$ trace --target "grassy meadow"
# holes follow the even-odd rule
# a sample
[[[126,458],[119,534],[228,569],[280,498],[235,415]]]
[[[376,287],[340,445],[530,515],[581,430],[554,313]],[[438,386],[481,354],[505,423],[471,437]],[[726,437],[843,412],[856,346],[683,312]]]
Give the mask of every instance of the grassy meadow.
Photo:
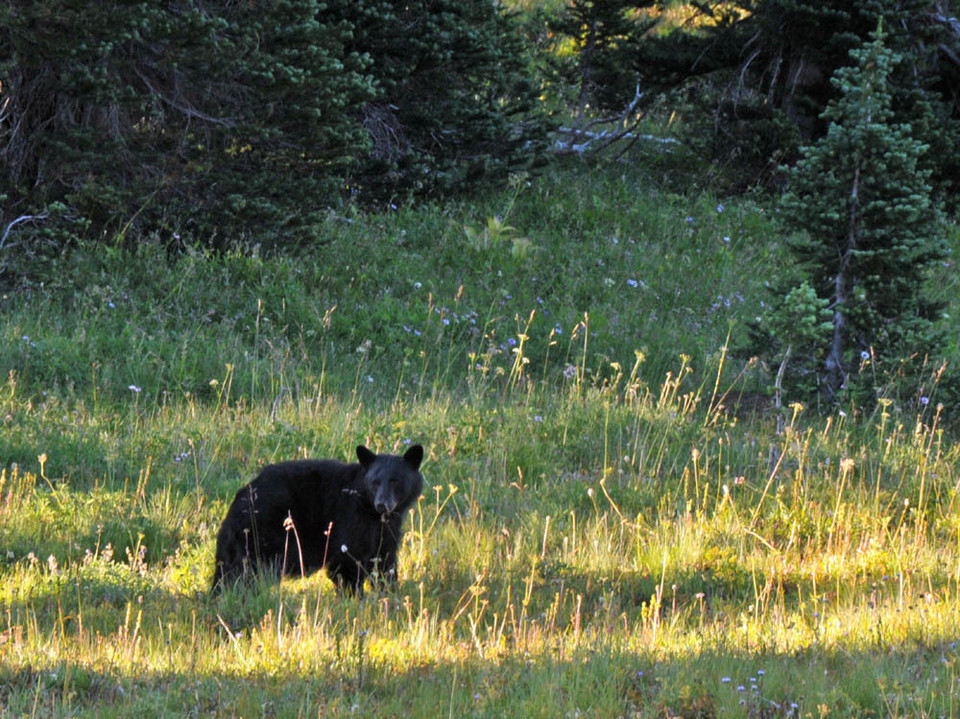
[[[254,238],[227,252],[169,251],[172,237],[145,238],[135,249],[107,244],[69,249],[36,270],[45,282],[5,291],[0,310],[0,716],[135,716],[683,717],[960,716],[960,457],[931,366],[929,381],[897,401],[827,412],[793,403],[778,410],[767,391],[775,371],[735,352],[767,297],[766,280],[791,271],[771,202],[761,196],[719,199],[701,191],[678,194],[623,169],[584,166],[527,178],[468,201],[373,214],[331,214],[315,245],[279,254],[259,251]],[[268,462],[305,456],[351,459],[356,444],[393,452],[414,441],[425,445],[425,493],[408,519],[396,591],[342,599],[323,575],[208,596],[216,530],[235,491]],[[957,316],[958,281],[952,265],[933,283]]]

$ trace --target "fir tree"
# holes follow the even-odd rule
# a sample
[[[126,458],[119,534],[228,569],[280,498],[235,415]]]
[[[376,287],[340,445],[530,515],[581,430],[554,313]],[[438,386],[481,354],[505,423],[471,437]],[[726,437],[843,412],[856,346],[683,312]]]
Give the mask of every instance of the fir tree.
[[[791,188],[782,205],[786,224],[800,232],[791,249],[804,269],[805,279],[831,313],[828,345],[823,348],[823,363],[815,369],[795,360],[791,372],[816,371],[822,392],[832,401],[845,389],[883,394],[884,384],[905,371],[904,364],[912,357],[920,364],[928,353],[936,352],[938,338],[936,324],[941,308],[925,298],[924,281],[932,264],[946,257],[947,247],[939,231],[938,212],[931,200],[930,173],[919,164],[927,148],[912,136],[910,125],[897,122],[891,109],[890,75],[899,57],[886,47],[883,36],[878,30],[873,41],[850,53],[857,64],[837,71],[833,80],[839,94],[823,114],[829,125],[826,136],[802,151],[803,156],[791,173]],[[788,326],[776,333],[783,348],[792,341]],[[869,365],[870,372],[857,371]]]
[[[390,200],[404,197],[452,192],[540,164],[544,158],[546,127],[539,109],[539,90],[528,75],[517,25],[497,4],[486,0],[437,0],[410,2],[395,0],[329,0],[323,15],[348,20],[353,26],[353,39],[348,48],[371,58],[370,72],[378,89],[377,97],[356,110],[371,142],[371,152],[357,159],[348,179],[362,199]]]
[[[637,11],[653,4],[652,0],[607,0],[600,2],[593,0],[571,0],[561,13],[548,24],[557,37],[570,39],[577,50],[570,63],[562,62],[569,53],[558,53],[556,76],[575,88],[574,112],[584,114],[591,110],[604,112],[621,110],[633,99],[638,79],[636,60],[640,38],[653,24],[651,20],[640,21]]]

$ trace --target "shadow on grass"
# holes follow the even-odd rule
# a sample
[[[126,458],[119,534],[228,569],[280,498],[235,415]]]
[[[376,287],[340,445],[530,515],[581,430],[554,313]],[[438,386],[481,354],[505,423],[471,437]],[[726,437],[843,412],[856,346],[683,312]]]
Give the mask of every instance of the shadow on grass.
[[[196,670],[155,667],[126,662],[121,646],[112,667],[94,667],[65,657],[32,666],[5,659],[0,666],[0,701],[11,715],[169,716],[402,716],[406,717],[471,716],[713,717],[722,715],[750,717],[851,716],[947,716],[960,698],[955,673],[944,666],[957,661],[956,649],[918,645],[879,651],[811,648],[798,653],[757,653],[711,650],[680,656],[665,656],[651,648],[630,648],[614,639],[589,647],[527,655],[512,653],[492,657],[466,656],[450,659],[382,659],[370,650],[347,645],[318,665],[303,664],[294,645],[282,657],[253,669],[212,669],[200,658]],[[168,660],[189,666],[189,657]],[[244,640],[222,638],[227,643]]]
[[[748,641],[740,625],[764,579],[727,560],[674,570],[666,581],[658,570],[585,571],[557,560],[529,561],[524,568],[477,576],[456,552],[438,553],[417,570],[402,563],[400,585],[382,594],[370,591],[364,599],[339,596],[323,573],[277,585],[267,579],[211,597],[205,590],[213,559],[200,551],[183,564],[201,575],[196,583],[177,583],[168,572],[149,570],[136,559],[94,554],[60,569],[38,560],[9,565],[21,593],[0,602],[5,621],[0,626],[0,701],[12,715],[150,715],[285,716],[301,715],[424,716],[632,716],[669,717],[843,715],[946,715],[960,697],[955,668],[960,655],[943,628],[868,647],[836,637],[829,646],[802,638],[787,652],[761,636]],[[715,626],[705,634],[697,631],[698,606]],[[792,587],[781,590],[786,610],[795,611]],[[674,620],[680,627],[671,639],[666,627]]]

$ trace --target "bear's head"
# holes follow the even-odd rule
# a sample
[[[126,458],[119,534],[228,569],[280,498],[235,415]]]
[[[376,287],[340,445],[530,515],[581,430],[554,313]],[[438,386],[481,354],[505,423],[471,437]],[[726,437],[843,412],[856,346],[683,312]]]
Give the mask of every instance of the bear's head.
[[[376,512],[384,516],[404,512],[422,494],[423,478],[419,471],[424,452],[421,445],[417,444],[411,446],[402,456],[387,454],[376,454],[364,446],[358,446],[356,451],[359,462],[365,471],[364,484],[368,497]]]

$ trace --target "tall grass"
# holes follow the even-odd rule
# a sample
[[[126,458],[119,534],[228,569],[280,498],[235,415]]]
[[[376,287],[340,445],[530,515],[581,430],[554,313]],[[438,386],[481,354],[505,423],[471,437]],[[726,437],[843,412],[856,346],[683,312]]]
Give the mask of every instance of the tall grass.
[[[915,413],[888,403],[821,416],[797,404],[778,413],[764,398],[757,367],[729,350],[763,297],[763,278],[780,269],[773,228],[760,206],[646,194],[617,175],[594,174],[578,190],[549,177],[475,205],[332,220],[321,246],[297,257],[263,257],[252,251],[167,257],[159,247],[71,252],[45,287],[7,294],[0,317],[0,365],[7,373],[0,404],[0,716],[116,715],[709,716],[952,716],[958,703],[957,646],[960,623],[960,514],[958,452],[935,401]],[[357,443],[392,452],[413,439],[428,446],[425,493],[408,519],[397,590],[363,599],[339,597],[322,575],[209,597],[214,534],[232,493],[265,462],[301,456],[348,458]],[[479,227],[507,204],[509,226],[531,243],[512,253],[510,239],[472,244],[465,226]]]

